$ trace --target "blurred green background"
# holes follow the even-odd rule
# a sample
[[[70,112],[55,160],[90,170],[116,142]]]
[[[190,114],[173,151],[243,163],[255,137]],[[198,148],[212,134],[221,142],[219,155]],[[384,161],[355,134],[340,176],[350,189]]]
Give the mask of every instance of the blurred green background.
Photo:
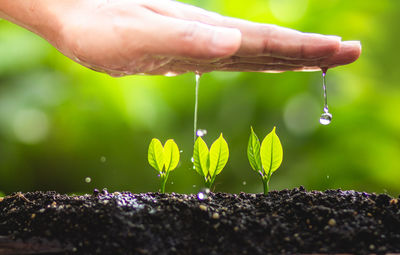
[[[244,1],[203,0],[186,2],[226,15],[260,22],[276,24],[308,32],[339,35],[345,40],[361,40],[364,51],[358,61],[350,65],[330,70],[327,74],[329,105],[334,118],[330,126],[321,126],[318,121],[323,108],[321,72],[298,73],[290,72],[278,74],[216,72],[203,75],[201,81],[199,103],[199,127],[209,130],[204,139],[209,145],[222,131],[230,146],[230,159],[226,168],[216,179],[216,191],[231,192],[262,192],[261,180],[247,162],[246,150],[251,124],[261,139],[276,125],[284,148],[283,166],[272,176],[271,189],[283,189],[303,185],[308,189],[342,188],[396,195],[400,193],[400,88],[398,78],[400,66],[399,31],[400,1],[294,0],[252,0]],[[195,193],[202,185],[202,179],[191,168],[191,157],[193,142],[194,74],[187,74],[176,77],[138,76],[115,78],[86,69],[66,58],[41,38],[6,21],[0,21],[0,190],[7,194],[15,191],[54,190],[61,192],[91,192],[94,188],[138,192],[157,191],[159,186],[158,173],[147,164],[147,151],[150,140],[154,137],[161,139],[174,138],[182,151],[181,166],[171,173],[167,186],[167,192]],[[86,177],[92,178],[90,183],[85,182]]]

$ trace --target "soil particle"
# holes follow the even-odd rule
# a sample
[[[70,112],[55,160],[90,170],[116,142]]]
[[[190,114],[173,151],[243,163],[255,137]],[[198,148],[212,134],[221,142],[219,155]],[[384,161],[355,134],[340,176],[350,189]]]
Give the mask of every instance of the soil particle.
[[[336,220],[332,218],[328,221],[328,224],[332,227],[334,227],[336,224]]]
[[[216,220],[220,218],[219,214],[217,213],[213,213],[212,218]]]
[[[239,193],[241,194],[207,193],[207,199],[199,199],[197,195],[148,193],[144,194],[132,194],[128,192],[112,192],[95,190],[93,195],[75,196],[61,195],[55,192],[42,192],[16,193],[0,200],[0,254],[29,254],[20,252],[30,248],[32,254],[48,251],[56,254],[223,254],[330,253],[379,254],[400,252],[400,204],[397,199],[384,194],[370,194],[363,192],[333,190],[308,192],[301,187],[290,190],[272,191],[268,195]]]

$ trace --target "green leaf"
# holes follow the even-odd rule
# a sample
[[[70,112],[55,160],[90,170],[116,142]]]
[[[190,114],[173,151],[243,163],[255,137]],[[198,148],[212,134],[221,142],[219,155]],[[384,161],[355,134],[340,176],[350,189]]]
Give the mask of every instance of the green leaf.
[[[164,158],[165,170],[167,173],[172,170],[175,169],[179,162],[180,158],[179,148],[178,147],[174,140],[170,139],[168,140],[167,140],[164,146]]]
[[[148,153],[148,160],[149,164],[159,172],[162,173],[163,168],[164,164],[164,151],[163,147],[161,143],[158,139],[153,138],[149,146]]]
[[[198,137],[195,142],[194,147],[194,151],[193,155],[195,170],[201,175],[207,178],[208,177],[209,169],[209,151],[207,146],[203,139],[200,137]]]
[[[249,162],[252,168],[257,172],[262,171],[261,157],[260,154],[260,142],[252,127],[251,128],[251,132],[248,144],[247,153]]]
[[[266,174],[270,175],[271,174],[278,169],[282,162],[283,156],[283,151],[281,143],[278,136],[276,135],[275,130],[275,126],[272,131],[265,137],[261,145],[260,152],[262,165]]]
[[[210,149],[210,164],[209,173],[211,177],[212,177],[219,174],[223,169],[228,161],[229,156],[229,152],[228,145],[226,141],[223,137],[222,132],[220,136],[220,137],[213,143]]]

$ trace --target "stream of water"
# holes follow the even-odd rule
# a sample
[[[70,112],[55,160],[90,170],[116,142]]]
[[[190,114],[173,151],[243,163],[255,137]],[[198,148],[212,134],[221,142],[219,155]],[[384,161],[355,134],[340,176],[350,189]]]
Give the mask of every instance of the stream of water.
[[[323,69],[322,70],[323,83],[323,87],[324,105],[323,112],[320,117],[320,124],[324,125],[328,125],[331,123],[332,119],[332,115],[329,111],[327,97],[327,90],[326,77],[327,69],[325,68]]]

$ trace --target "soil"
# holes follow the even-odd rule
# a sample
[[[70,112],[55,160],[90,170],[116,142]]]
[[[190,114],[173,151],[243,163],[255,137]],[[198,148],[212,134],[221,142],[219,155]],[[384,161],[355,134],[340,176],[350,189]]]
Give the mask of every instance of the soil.
[[[364,192],[333,190],[308,192],[301,187],[292,190],[272,191],[267,195],[242,193],[238,194],[210,193],[203,199],[199,199],[197,195],[148,193],[144,194],[132,194],[128,192],[116,192],[112,193],[95,191],[93,195],[75,196],[61,195],[55,192],[44,192],[16,193],[3,199],[0,203],[0,254],[195,254],[249,254],[304,253],[342,253],[369,254],[400,253],[400,199],[391,197],[385,194],[369,194]]]

